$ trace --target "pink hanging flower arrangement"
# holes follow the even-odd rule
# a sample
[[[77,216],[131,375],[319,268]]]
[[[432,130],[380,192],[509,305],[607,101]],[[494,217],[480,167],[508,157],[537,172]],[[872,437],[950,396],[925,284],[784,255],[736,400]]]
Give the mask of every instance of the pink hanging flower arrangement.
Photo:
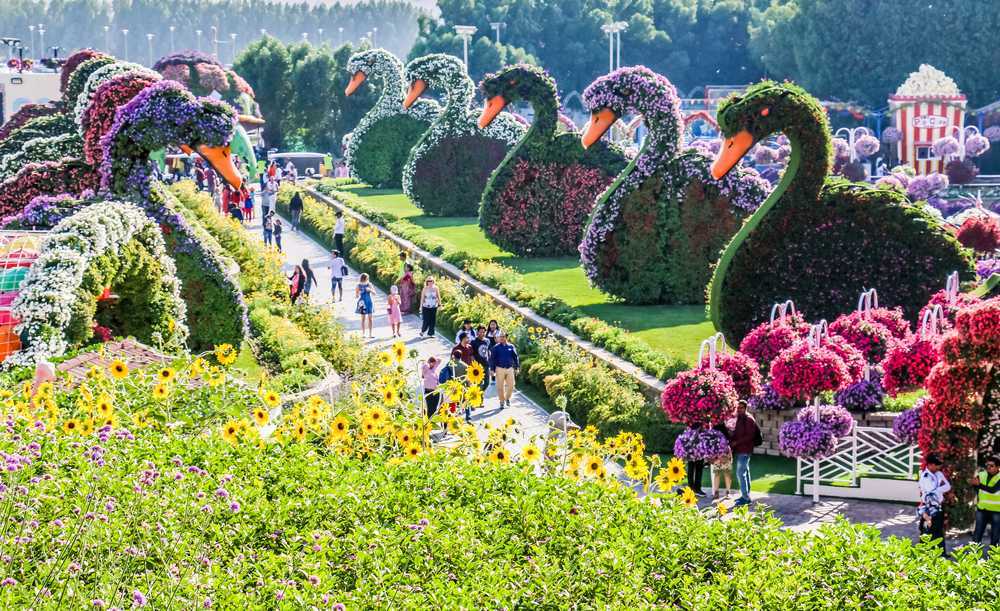
[[[821,392],[839,390],[848,384],[850,380],[848,369],[844,362],[837,354],[827,347],[812,347],[809,342],[802,341],[782,351],[771,364],[771,385],[781,398],[807,401]]]
[[[739,352],[734,352],[727,354],[718,354],[716,360],[716,368],[730,376],[739,399],[747,400],[752,396],[761,393],[762,379],[757,363],[747,355]],[[701,368],[708,368],[710,360],[706,355],[701,362]]]
[[[726,373],[717,369],[696,369],[682,372],[667,383],[661,396],[661,406],[668,418],[675,422],[680,422],[690,426],[714,426],[734,416],[739,399],[731,377]]]
[[[869,310],[866,314],[865,318],[884,325],[890,332],[895,339],[900,340],[907,338],[912,332],[909,322],[905,317],[900,307],[892,308],[879,307]]]
[[[798,341],[808,335],[809,327],[800,314],[796,313],[782,321],[776,320],[772,323],[768,322],[762,323],[750,331],[743,339],[738,350],[756,361],[761,368],[765,369],[769,367],[772,360],[782,351],[790,347]]]
[[[960,292],[954,296],[954,303],[952,303],[952,299],[946,290],[940,290],[933,295],[926,306],[920,310],[917,320],[922,321],[927,311],[931,310],[935,306],[940,305],[944,316],[943,320],[939,320],[940,330],[944,331],[950,329],[953,325],[957,312],[962,309],[980,302],[980,298],[975,296],[970,293]]]
[[[866,364],[865,356],[856,348],[842,337],[837,335],[833,335],[824,339],[823,345],[839,356],[846,366],[848,371],[849,379],[851,383],[858,381],[864,377],[864,371]]]
[[[850,314],[842,315],[829,325],[829,334],[842,336],[846,341],[862,352],[867,360],[872,363],[881,361],[884,357],[893,340],[893,333],[883,324],[867,318],[862,313],[856,312]]]
[[[937,338],[923,338],[915,336],[911,340],[896,343],[888,352],[882,363],[883,373],[882,385],[889,395],[894,397],[901,392],[912,390],[922,386],[934,365],[942,359]]]

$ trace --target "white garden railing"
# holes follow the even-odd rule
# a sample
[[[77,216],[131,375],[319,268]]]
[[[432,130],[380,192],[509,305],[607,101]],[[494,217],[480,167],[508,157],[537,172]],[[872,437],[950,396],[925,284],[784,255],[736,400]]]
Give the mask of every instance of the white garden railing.
[[[900,442],[890,428],[855,426],[853,433],[841,439],[832,455],[817,461],[797,459],[796,492],[805,495],[805,485],[812,484],[814,502],[819,500],[819,486],[824,484],[856,488],[861,477],[879,477],[899,479],[911,479],[920,460],[919,450],[916,446]]]

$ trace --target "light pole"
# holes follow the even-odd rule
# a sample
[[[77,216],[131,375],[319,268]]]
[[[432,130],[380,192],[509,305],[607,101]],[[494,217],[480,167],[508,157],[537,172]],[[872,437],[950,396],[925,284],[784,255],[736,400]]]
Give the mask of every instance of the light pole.
[[[457,25],[453,27],[457,34],[463,38],[463,54],[466,71],[468,72],[469,68],[468,49],[471,36],[477,32],[478,28],[474,26],[464,25]]]
[[[266,37],[267,35],[267,31],[265,28],[261,28],[260,31],[260,33],[262,37]]]
[[[323,43],[323,36],[324,28],[318,28],[318,35],[317,44],[322,45]]]
[[[29,49],[33,52],[34,52],[34,36],[35,26],[33,25],[29,25],[28,27],[30,34],[30,45]]]
[[[495,30],[496,34],[496,43],[499,47],[500,43],[500,30],[506,27],[506,23],[501,21],[499,22],[490,22],[491,27]]]
[[[212,33],[213,51],[213,56],[217,61],[219,57],[218,52],[218,46],[219,42],[218,37],[218,26],[211,26]]]
[[[342,27],[338,27],[338,46],[342,44],[343,44],[343,34],[344,28]]]
[[[153,54],[153,40],[155,36],[153,33],[147,33],[146,38],[147,36],[148,48],[149,66],[152,67],[154,63]]]
[[[201,29],[197,29],[196,31],[195,29],[196,35],[196,50],[200,52],[201,50],[201,39],[202,31]]]
[[[376,47],[376,38],[378,29],[377,27],[373,27],[370,39],[371,45],[372,47]]]
[[[170,52],[173,53],[175,52],[175,37],[174,39],[175,26],[169,26],[170,38]]]
[[[616,28],[617,48],[617,54],[616,63],[618,68],[621,69],[621,32],[627,29],[628,23],[620,21],[615,23]]]
[[[230,36],[232,48],[231,59],[231,65],[235,65],[236,45],[237,33],[231,33]]]
[[[39,37],[39,45],[40,53],[38,57],[40,58],[44,57],[45,46],[44,42],[44,38],[45,30],[43,25],[39,23],[38,27]]]
[[[110,30],[110,26],[106,25],[103,27],[105,35],[105,46],[106,52],[110,54],[111,52]]]
[[[128,48],[127,37],[129,30],[127,29],[122,29],[121,31],[123,35],[124,47],[123,59],[128,62]]]
[[[614,71],[614,24],[606,24],[601,26],[602,31],[608,35],[609,41],[609,74]]]

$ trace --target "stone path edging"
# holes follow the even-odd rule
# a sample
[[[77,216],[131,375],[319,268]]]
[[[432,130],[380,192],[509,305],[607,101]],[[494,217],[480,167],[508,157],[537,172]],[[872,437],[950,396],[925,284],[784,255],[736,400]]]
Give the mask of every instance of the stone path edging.
[[[658,402],[665,383],[635,365],[579,336],[568,328],[538,314],[532,310],[515,302],[499,291],[474,278],[454,265],[432,254],[406,239],[399,237],[385,227],[368,219],[348,206],[311,188],[302,187],[309,195],[335,209],[343,212],[363,226],[376,228],[381,235],[418,258],[421,262],[439,273],[449,277],[469,287],[474,293],[487,296],[499,305],[513,312],[527,321],[530,325],[542,327],[566,341],[573,343],[592,357],[617,370],[635,379],[642,394],[650,400]]]

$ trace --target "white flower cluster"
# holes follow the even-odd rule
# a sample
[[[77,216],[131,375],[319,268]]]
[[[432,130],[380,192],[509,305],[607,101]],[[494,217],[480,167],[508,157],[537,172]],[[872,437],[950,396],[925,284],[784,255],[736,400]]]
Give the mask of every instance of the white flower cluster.
[[[75,121],[82,135],[84,128],[82,121],[83,115],[90,104],[95,93],[101,85],[115,77],[128,72],[140,72],[157,79],[161,78],[159,74],[138,64],[121,61],[103,66],[92,73],[88,78],[80,94],[77,98],[73,111]]]
[[[484,130],[479,129],[477,123],[478,113],[472,109],[475,87],[461,60],[451,55],[443,54],[432,54],[414,59],[406,66],[405,77],[408,84],[420,79],[427,83],[428,88],[443,91],[445,100],[445,108],[411,151],[403,172],[403,191],[419,207],[419,202],[415,201],[412,183],[418,161],[429,154],[433,154],[433,150],[443,139],[478,134],[503,141],[510,147],[514,146],[526,132],[526,127],[509,113],[503,112]],[[469,151],[470,156],[476,151]]]
[[[364,116],[346,140],[345,161],[353,177],[359,178],[354,171],[353,159],[357,157],[357,152],[363,144],[365,133],[380,121],[401,115],[408,115],[431,124],[442,110],[436,101],[422,99],[417,101],[407,110],[403,106],[406,90],[403,79],[403,63],[391,53],[383,49],[372,49],[354,54],[349,60],[347,70],[352,75],[358,72],[364,73],[367,79],[373,79],[382,83],[382,92],[377,102]]]
[[[83,145],[81,137],[77,133],[71,132],[55,136],[35,138],[24,143],[19,151],[4,156],[0,161],[0,183],[12,177],[23,167],[29,163],[63,159],[67,157],[77,159],[83,157]]]
[[[166,254],[163,237],[156,223],[134,204],[116,201],[96,203],[61,221],[43,242],[39,256],[31,268],[18,295],[12,304],[14,317],[22,321],[16,329],[22,339],[22,350],[7,358],[7,363],[31,365],[42,359],[63,354],[68,346],[63,332],[71,321],[78,290],[89,267],[97,257],[110,253],[117,253],[133,239],[142,244],[154,259],[160,261],[163,267],[163,275],[159,280],[170,302],[174,322],[172,335],[166,329],[160,330],[162,335],[183,343],[188,331],[185,325],[186,307],[180,296],[180,285],[173,262]]]
[[[896,91],[896,96],[917,97],[958,96],[962,95],[955,81],[939,70],[928,64],[921,64],[916,72],[912,72]]]

